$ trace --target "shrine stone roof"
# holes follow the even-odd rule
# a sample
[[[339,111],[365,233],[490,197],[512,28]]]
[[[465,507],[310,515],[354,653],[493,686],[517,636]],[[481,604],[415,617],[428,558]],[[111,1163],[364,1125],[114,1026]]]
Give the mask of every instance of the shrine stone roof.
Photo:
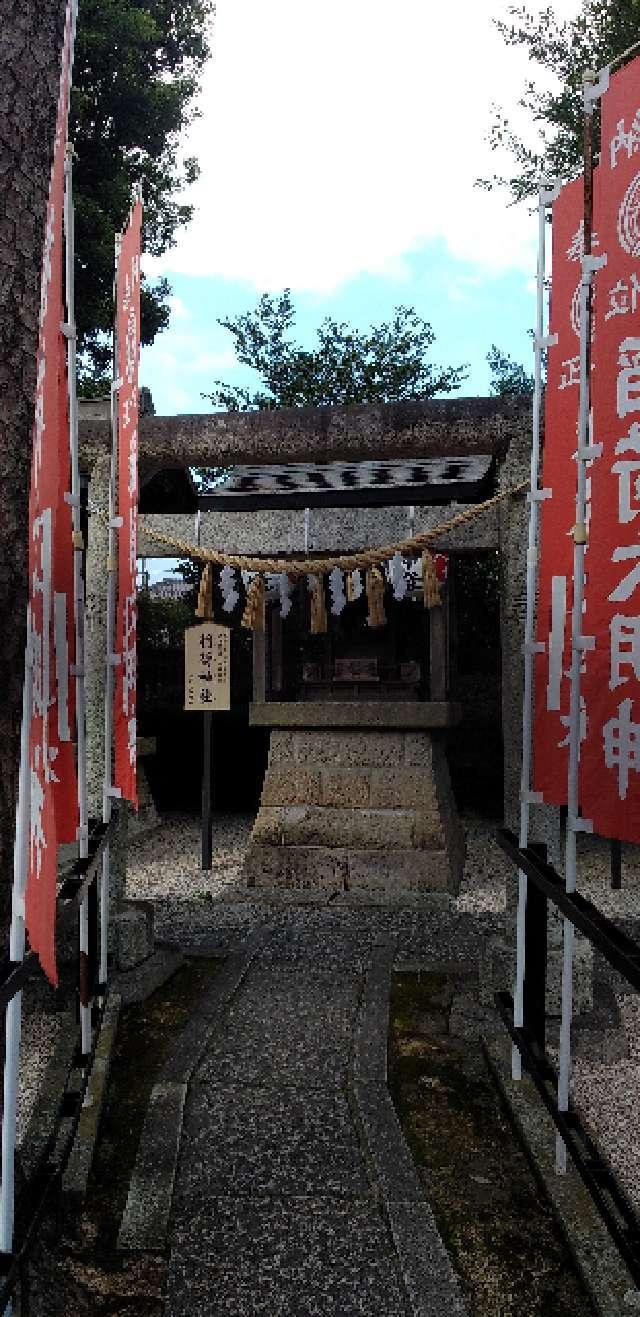
[[[531,400],[529,396],[452,398],[415,400],[398,403],[168,416],[142,416],[139,424],[140,457],[157,466],[215,466],[219,465],[349,461],[370,459],[461,456],[476,453],[493,454],[501,460],[506,454],[512,439],[530,425]],[[87,408],[80,413],[80,447],[85,460],[110,447],[110,420]]]

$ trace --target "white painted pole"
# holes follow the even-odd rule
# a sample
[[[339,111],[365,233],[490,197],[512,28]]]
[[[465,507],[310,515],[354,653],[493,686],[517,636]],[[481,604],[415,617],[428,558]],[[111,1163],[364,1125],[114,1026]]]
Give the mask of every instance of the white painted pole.
[[[72,513],[74,560],[75,645],[75,676],[79,826],[79,855],[81,859],[87,858],[89,850],[86,738],[84,554],[84,545],[81,527],[81,509],[78,434],[77,379],[75,303],[75,236],[73,194],[73,147],[69,145],[66,153],[64,212],[65,226],[67,323],[64,327],[67,343],[71,483],[70,501]],[[88,899],[86,895],[80,907],[79,934],[81,965],[81,985],[86,982],[86,964],[82,969],[82,957],[88,957],[89,942]],[[87,1056],[92,1049],[91,1006],[81,1002],[80,1009],[82,1054]]]
[[[586,515],[587,509],[587,463],[600,455],[601,448],[590,443],[590,358],[591,332],[591,284],[594,272],[607,258],[594,259],[591,253],[592,195],[593,177],[593,111],[597,94],[595,74],[588,73],[583,80],[585,123],[585,191],[584,250],[580,290],[580,392],[578,426],[576,521],[574,532],[573,588],[569,726],[569,750],[565,855],[565,887],[568,894],[576,891],[577,871],[577,832],[591,830],[590,822],[579,817],[579,773],[581,730],[581,669],[585,651],[592,646],[590,640],[582,634],[585,574],[584,563],[587,539]],[[561,992],[561,1020],[559,1045],[558,1112],[568,1111],[571,1062],[571,1029],[573,1005],[573,972],[574,926],[566,917],[563,921],[563,954]],[[563,1175],[567,1167],[567,1147],[559,1131],[556,1137],[556,1172]]]
[[[18,797],[14,851],[14,862],[11,923],[9,952],[11,962],[23,961],[25,946],[25,895],[28,877],[30,817],[29,729],[31,720],[32,678],[30,615],[28,611],[23,694]],[[5,1015],[5,1053],[3,1091],[2,1137],[2,1169],[0,1185],[0,1251],[11,1253],[13,1245],[15,1191],[15,1158],[19,1059],[21,1035],[21,1011],[22,993],[18,992],[10,1001]],[[4,1317],[10,1317],[12,1306],[11,1302],[6,1307]]]
[[[525,848],[529,840],[530,808],[535,799],[532,790],[532,743],[535,655],[539,647],[535,639],[536,601],[538,569],[539,504],[545,493],[538,486],[541,445],[542,387],[543,354],[550,341],[544,337],[545,306],[546,224],[547,210],[558,194],[558,188],[551,188],[544,179],[540,184],[538,204],[538,241],[536,323],[534,343],[534,378],[527,557],[526,578],[526,607],[524,637],[524,668],[523,731],[519,846]],[[527,893],[527,876],[520,870],[519,876],[516,930],[516,969],[514,993],[514,1027],[521,1028],[524,1020],[525,928]],[[515,1081],[522,1078],[521,1054],[514,1043],[512,1050],[512,1076]]]

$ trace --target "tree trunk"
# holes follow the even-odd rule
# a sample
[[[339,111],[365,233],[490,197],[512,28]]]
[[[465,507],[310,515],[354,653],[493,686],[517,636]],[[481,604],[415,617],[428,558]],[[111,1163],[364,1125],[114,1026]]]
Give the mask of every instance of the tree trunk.
[[[52,158],[66,0],[0,0],[0,319],[0,621],[1,625],[0,662],[0,953],[4,953],[9,920],[23,675],[27,586],[27,519],[34,403],[43,226]]]

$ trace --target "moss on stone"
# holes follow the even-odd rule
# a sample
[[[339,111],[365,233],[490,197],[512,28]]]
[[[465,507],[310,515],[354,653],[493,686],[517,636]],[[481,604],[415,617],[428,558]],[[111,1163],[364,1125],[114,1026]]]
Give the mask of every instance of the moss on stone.
[[[470,1317],[593,1317],[593,1307],[512,1129],[501,1106],[478,1043],[463,1042],[440,1030],[439,1021],[448,1018],[453,992],[453,980],[443,975],[421,973],[396,975],[392,986],[389,1082],[392,1096],[443,1238],[460,1277]],[[438,1027],[430,1035],[428,1022],[436,1020]]]

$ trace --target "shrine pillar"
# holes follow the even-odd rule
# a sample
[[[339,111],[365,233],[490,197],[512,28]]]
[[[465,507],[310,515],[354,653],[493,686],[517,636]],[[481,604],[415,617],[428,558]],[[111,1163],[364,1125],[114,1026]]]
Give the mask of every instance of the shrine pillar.
[[[88,803],[90,817],[102,820],[105,761],[105,699],[107,644],[107,580],[109,493],[111,454],[103,448],[95,451],[85,449],[84,458],[89,480],[88,503],[88,526],[85,577],[85,665]],[[152,913],[149,907],[126,901],[126,888],[129,806],[124,802],[120,805],[116,836],[110,848],[110,953],[114,955],[119,969],[126,969],[145,959],[153,949]]]

